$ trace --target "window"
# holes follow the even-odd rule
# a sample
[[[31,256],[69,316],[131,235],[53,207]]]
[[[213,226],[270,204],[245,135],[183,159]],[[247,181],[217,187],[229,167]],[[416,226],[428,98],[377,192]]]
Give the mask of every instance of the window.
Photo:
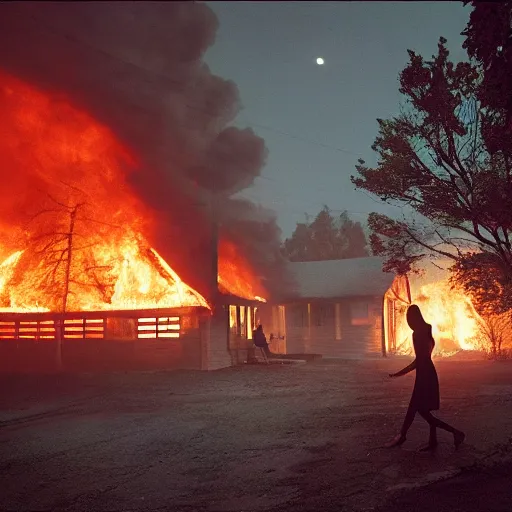
[[[62,325],[58,320],[27,320],[5,321],[0,322],[0,339],[41,340],[54,340],[59,338],[61,332],[64,339],[100,339],[104,338],[105,322],[103,318],[81,318],[77,318],[65,319]]]
[[[13,321],[3,321],[1,322],[0,323],[0,339],[15,339],[16,337],[16,323]]]
[[[332,321],[334,309],[332,304],[325,303],[323,304],[317,304],[311,304],[312,316],[311,314],[312,322],[312,326],[317,327],[322,327],[331,324],[332,326]]]
[[[237,307],[230,304],[229,309],[229,324],[230,332],[232,336],[236,336],[237,332]]]
[[[53,320],[48,321],[4,321],[0,322],[0,339],[12,339],[43,340],[47,339],[51,340],[55,340],[55,325]]]
[[[351,325],[357,326],[362,325],[369,325],[370,323],[368,303],[365,301],[357,300],[350,302],[350,311]]]
[[[308,324],[308,310],[306,304],[296,304],[290,306],[292,319],[292,325],[295,327],[306,327]]]
[[[68,319],[64,320],[63,331],[63,337],[66,339],[85,339],[104,338],[104,319],[94,319],[90,318],[84,319],[76,318],[78,319]]]
[[[252,332],[253,330],[253,319],[252,310],[249,306],[247,309],[247,339],[252,340],[253,338]]]
[[[138,339],[173,338],[179,338],[180,334],[180,317],[174,316],[176,317],[138,318],[137,335]]]

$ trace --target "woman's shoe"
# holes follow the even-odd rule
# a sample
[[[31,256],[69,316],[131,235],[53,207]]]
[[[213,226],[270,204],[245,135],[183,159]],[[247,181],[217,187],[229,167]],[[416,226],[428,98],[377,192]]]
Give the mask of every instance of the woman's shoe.
[[[465,435],[464,432],[460,431],[458,431],[454,433],[454,444],[456,449],[463,443],[465,439]]]
[[[406,441],[406,437],[404,435],[400,434],[399,434],[390,442],[385,445],[386,448],[391,448],[395,447],[400,446]]]

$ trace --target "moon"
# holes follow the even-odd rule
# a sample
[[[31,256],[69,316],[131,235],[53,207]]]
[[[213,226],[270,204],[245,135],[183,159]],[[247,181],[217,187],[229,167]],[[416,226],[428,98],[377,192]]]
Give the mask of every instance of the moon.
[[[322,57],[318,57],[316,60],[316,63],[319,65],[323,65],[325,62],[323,58]]]

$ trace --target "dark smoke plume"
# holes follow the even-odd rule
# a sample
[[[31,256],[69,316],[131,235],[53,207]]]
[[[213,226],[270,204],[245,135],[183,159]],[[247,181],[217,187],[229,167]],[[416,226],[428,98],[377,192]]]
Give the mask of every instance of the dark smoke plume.
[[[26,81],[46,90],[63,95],[111,128],[142,160],[142,168],[131,176],[132,185],[142,199],[158,213],[159,224],[154,245],[188,283],[206,294],[211,283],[212,214],[222,220],[221,231],[226,230],[248,258],[266,272],[266,287],[272,292],[273,275],[271,269],[279,260],[279,231],[274,218],[260,217],[258,208],[248,202],[232,200],[234,193],[252,184],[266,161],[265,142],[249,129],[242,130],[229,126],[239,108],[238,90],[234,83],[213,75],[202,59],[207,48],[213,44],[218,23],[214,14],[206,5],[193,2],[9,2],[0,4],[0,67]]]

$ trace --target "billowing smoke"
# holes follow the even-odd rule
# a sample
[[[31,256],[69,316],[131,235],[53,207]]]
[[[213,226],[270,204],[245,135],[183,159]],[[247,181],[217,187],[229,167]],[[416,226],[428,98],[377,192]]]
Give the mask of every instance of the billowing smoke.
[[[251,203],[231,199],[234,193],[250,185],[259,174],[266,159],[265,142],[249,129],[242,130],[229,126],[239,109],[239,95],[235,84],[213,75],[202,60],[205,51],[213,44],[218,23],[214,14],[206,5],[193,2],[9,2],[0,4],[0,68],[43,89],[65,96],[113,130],[121,140],[140,157],[142,164],[129,178],[141,199],[157,213],[158,224],[153,242],[164,257],[192,286],[205,293],[212,280],[212,215],[221,222],[221,227],[265,275],[267,290],[272,293],[273,274],[271,270],[279,260],[279,232],[274,218],[264,215]]]

